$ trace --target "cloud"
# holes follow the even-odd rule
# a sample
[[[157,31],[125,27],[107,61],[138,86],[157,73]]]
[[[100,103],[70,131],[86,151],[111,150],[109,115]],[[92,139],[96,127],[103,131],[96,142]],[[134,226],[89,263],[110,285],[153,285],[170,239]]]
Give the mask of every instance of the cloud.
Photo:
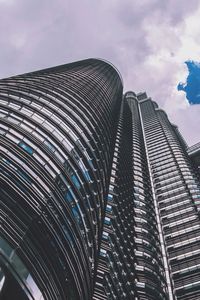
[[[6,5],[12,5],[13,4],[15,0],[0,0],[0,5],[3,5],[1,4]]]
[[[144,90],[168,112],[170,117],[174,123],[182,124],[180,129],[183,133],[187,131],[186,125],[182,123],[183,115],[188,115],[188,107],[183,93],[178,92],[176,88],[178,82],[186,77],[187,71],[182,63],[190,58],[196,60],[199,53],[200,28],[194,25],[199,23],[200,4],[198,0],[162,0],[142,0],[138,1],[128,0],[101,0],[97,1],[91,0],[33,0],[9,0],[11,5],[6,5],[5,1],[0,0],[1,17],[0,22],[0,32],[1,36],[0,43],[0,77],[4,77],[31,71],[90,57],[103,58],[113,63],[123,75],[125,90],[130,89],[139,92]],[[190,143],[196,142],[198,137],[194,130],[189,138]],[[196,113],[190,110],[191,115]]]

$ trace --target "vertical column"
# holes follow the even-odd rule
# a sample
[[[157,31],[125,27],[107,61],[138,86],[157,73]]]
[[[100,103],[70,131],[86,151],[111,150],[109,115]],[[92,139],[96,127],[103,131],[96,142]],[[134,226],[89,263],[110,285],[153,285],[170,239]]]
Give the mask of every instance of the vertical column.
[[[162,242],[160,238],[160,226],[155,205],[154,196],[154,191],[152,187],[150,167],[143,124],[138,98],[132,93],[127,93],[127,98],[132,114],[133,138],[133,158],[132,162],[133,168],[133,176],[134,196],[133,200],[135,205],[136,235],[135,242],[136,240],[136,268],[138,279],[136,286],[140,293],[140,295],[145,295],[146,299],[168,299],[168,291],[166,282],[167,278],[165,270],[165,263]]]

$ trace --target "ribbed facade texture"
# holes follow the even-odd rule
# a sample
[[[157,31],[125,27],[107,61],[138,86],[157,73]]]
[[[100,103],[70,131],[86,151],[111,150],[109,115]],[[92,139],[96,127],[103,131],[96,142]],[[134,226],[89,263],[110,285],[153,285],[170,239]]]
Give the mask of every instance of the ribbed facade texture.
[[[13,299],[13,293],[14,289],[20,293],[15,299],[91,299],[92,295],[97,265],[99,247],[101,240],[106,204],[106,198],[109,182],[116,131],[122,93],[122,85],[120,77],[113,67],[106,63],[95,60],[88,60],[80,62],[14,77],[0,81],[1,129],[0,150],[1,194],[1,263],[5,281],[1,291],[3,299]]]
[[[78,62],[0,80],[0,299],[5,300],[17,299],[24,300],[162,300],[200,300],[200,153],[199,143],[189,148],[175,125],[171,124],[165,112],[144,93],[136,94],[130,91],[123,94],[122,79],[117,70],[107,62],[94,58]]]
[[[195,169],[196,167],[199,172],[199,177],[200,175],[200,142],[188,148],[188,150],[187,150],[190,157],[194,165],[194,167]]]

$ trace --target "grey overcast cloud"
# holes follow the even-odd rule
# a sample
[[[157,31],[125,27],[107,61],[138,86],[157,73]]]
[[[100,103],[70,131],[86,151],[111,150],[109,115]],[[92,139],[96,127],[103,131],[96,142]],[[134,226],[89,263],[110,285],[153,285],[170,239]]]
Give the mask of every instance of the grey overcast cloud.
[[[179,126],[179,128],[189,145],[196,143],[200,140],[199,128],[200,124],[200,105],[189,105],[183,91],[177,91],[177,84],[181,81],[185,82],[187,75],[187,69],[184,63],[188,59],[200,61],[200,0],[194,0],[55,0],[0,0],[0,10],[1,14],[0,23],[0,74],[1,78],[70,62],[91,57],[102,58],[111,62],[119,69],[124,81],[124,91],[131,90],[137,92],[146,91],[151,98],[158,102],[159,106],[166,110],[171,121]]]

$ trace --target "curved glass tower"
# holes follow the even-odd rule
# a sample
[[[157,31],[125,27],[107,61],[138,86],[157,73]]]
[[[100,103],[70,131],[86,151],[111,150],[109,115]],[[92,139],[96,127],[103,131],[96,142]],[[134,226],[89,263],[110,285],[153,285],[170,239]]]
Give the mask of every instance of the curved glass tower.
[[[106,197],[109,181],[117,123],[122,93],[122,83],[118,73],[112,66],[105,62],[93,59],[87,60],[1,80],[0,85],[0,159],[1,209],[0,216],[1,222],[0,249],[0,287],[2,299],[22,299],[91,299],[92,295],[97,265],[97,260],[103,225],[106,203]]]

